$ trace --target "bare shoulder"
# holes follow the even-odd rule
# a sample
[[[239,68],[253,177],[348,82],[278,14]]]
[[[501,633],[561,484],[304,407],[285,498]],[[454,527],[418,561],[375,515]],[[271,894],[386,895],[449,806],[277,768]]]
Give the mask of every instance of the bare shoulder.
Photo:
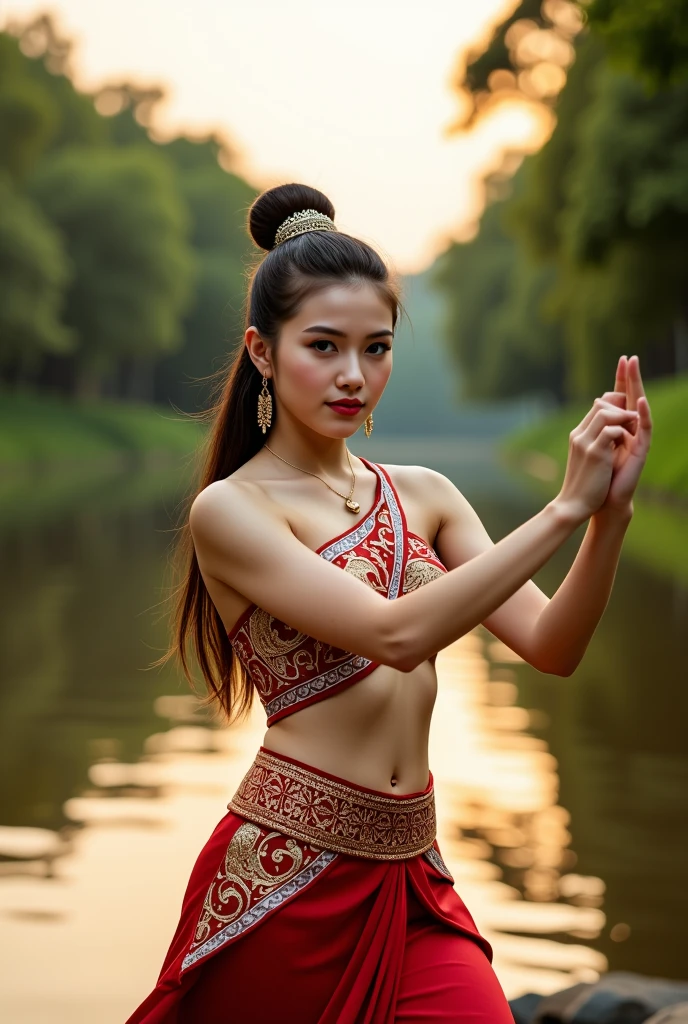
[[[420,500],[426,500],[436,498],[441,501],[460,492],[454,483],[447,477],[441,473],[428,467],[413,465],[394,465],[380,464],[387,472],[398,490]]]
[[[381,464],[382,468],[388,473],[399,493],[404,505],[409,504],[425,510],[434,518],[436,529],[453,513],[470,506],[467,500],[452,481],[442,473],[428,467],[413,465],[393,465]]]
[[[284,518],[279,514],[279,509],[258,481],[241,476],[233,475],[212,483],[199,492],[192,503],[189,513],[189,525],[194,538],[215,538],[219,531],[223,537],[228,537],[228,527],[240,527],[245,523],[254,522],[258,519],[264,522],[269,518],[277,522]]]

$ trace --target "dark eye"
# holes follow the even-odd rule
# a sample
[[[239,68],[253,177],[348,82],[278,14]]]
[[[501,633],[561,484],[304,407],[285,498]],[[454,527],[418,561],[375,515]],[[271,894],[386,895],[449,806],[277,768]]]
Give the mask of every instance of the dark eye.
[[[313,348],[317,351],[322,352],[326,351],[326,349],[320,348],[316,348],[316,346],[326,346],[334,343],[328,339],[320,339],[310,344],[309,347]]]
[[[369,347],[369,351],[377,346],[380,346],[380,350],[372,354],[376,355],[380,355],[387,351],[391,350],[391,345],[387,343],[380,341],[376,341]]]

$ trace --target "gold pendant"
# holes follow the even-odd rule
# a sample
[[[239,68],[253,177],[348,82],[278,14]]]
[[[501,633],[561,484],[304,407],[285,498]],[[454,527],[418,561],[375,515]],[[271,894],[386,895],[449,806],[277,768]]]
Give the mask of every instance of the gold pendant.
[[[350,498],[345,500],[345,505],[349,511],[355,514],[360,513],[360,504],[354,500]]]

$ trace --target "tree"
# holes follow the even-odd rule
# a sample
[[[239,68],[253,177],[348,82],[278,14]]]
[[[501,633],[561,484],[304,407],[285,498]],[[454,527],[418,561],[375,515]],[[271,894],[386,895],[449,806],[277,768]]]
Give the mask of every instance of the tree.
[[[651,4],[595,0],[588,6],[590,29],[575,36],[575,59],[556,104],[557,126],[539,153],[526,159],[513,182],[514,194],[503,203],[497,220],[487,209],[478,238],[449,255],[438,278],[450,303],[450,339],[475,395],[503,395],[505,388],[529,388],[545,377],[559,397],[588,398],[606,387],[620,353],[641,352],[647,378],[688,369],[688,312],[686,254],[688,243],[688,83],[682,70],[685,18],[678,24],[688,0],[656,0]],[[483,55],[469,63],[466,78],[479,110],[481,90],[499,94],[497,75],[524,62],[521,39],[531,45],[546,28],[546,20],[556,21],[571,3],[546,0],[539,6],[526,1],[496,30]],[[634,38],[635,76],[620,72],[613,58]],[[510,245],[499,247],[501,262],[493,260],[496,222]],[[666,75],[659,75],[657,61],[666,52]],[[641,39],[643,26],[655,26],[647,38]]]
[[[0,175],[0,373],[6,384],[19,380],[36,367],[43,352],[64,353],[70,351],[74,342],[73,334],[59,321],[65,290],[70,278],[70,269],[59,234],[45,219],[33,203],[16,192],[6,175]]]
[[[67,297],[64,322],[76,332],[75,387],[80,393],[95,393],[102,375],[118,366],[128,378],[139,368],[150,368],[157,355],[175,350],[182,343],[181,319],[192,297],[193,255],[187,240],[188,229],[187,214],[166,159],[146,148],[110,149],[112,148],[66,147],[42,163],[30,182],[31,191],[42,210],[64,235],[67,251],[76,273]]]
[[[590,27],[603,38],[613,61],[621,70],[629,72],[654,90],[683,81],[688,74],[688,0],[595,0],[582,7]]]
[[[560,327],[548,321],[541,306],[554,274],[552,267],[537,265],[523,254],[514,239],[505,229],[505,217],[510,205],[508,200],[489,206],[483,217],[479,234],[469,243],[452,245],[437,262],[433,275],[435,284],[443,291],[446,306],[445,337],[460,367],[466,397],[473,399],[505,398],[527,393],[546,393],[561,399],[563,388],[562,336]],[[516,181],[523,180],[519,171]]]
[[[27,71],[28,61],[21,52],[16,40],[5,34],[0,33],[0,167],[16,181],[23,180],[45,150],[56,131],[59,118],[59,109],[56,102],[45,89],[31,79]]]
[[[246,270],[253,250],[245,230],[246,214],[257,192],[242,179],[221,169],[215,153],[216,141],[211,139],[201,144],[179,138],[162,150],[177,164],[179,187],[189,209],[191,221],[190,237],[198,258],[198,275],[195,299],[184,320],[184,342],[177,352],[160,361],[156,374],[156,395],[160,401],[167,397],[184,410],[194,411],[207,405],[211,394],[211,383],[205,378],[221,368],[230,349],[243,331],[243,309],[246,287]]]

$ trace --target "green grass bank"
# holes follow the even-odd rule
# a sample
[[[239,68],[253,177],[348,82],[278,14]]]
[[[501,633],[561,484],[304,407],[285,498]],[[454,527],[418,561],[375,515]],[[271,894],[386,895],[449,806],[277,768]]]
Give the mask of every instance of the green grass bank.
[[[192,453],[202,436],[202,427],[174,411],[138,403],[125,403],[105,400],[75,402],[53,397],[1,392],[0,397],[0,466],[3,471],[43,468],[67,469],[85,464],[115,465],[119,462],[139,463],[181,459]]]

